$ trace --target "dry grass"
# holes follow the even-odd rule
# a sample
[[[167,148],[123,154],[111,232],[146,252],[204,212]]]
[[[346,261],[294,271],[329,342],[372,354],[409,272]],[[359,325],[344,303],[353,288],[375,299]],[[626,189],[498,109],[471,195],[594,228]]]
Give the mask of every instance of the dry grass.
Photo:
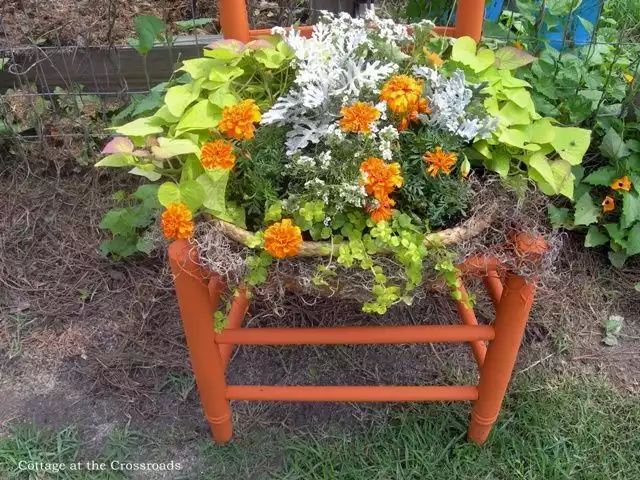
[[[0,48],[13,48],[26,45],[61,46],[73,45],[79,47],[121,45],[126,43],[127,38],[135,36],[135,17],[139,15],[153,15],[167,22],[174,34],[180,32],[171,22],[194,18],[193,4],[196,4],[195,18],[212,18],[213,22],[204,28],[199,30],[200,34],[207,33],[219,33],[217,2],[193,2],[189,0],[128,1],[124,0],[23,0],[0,2]],[[302,0],[287,0],[273,1],[256,0],[247,2],[253,28],[266,28],[277,25],[289,26],[298,21],[304,22],[309,14],[309,2]]]

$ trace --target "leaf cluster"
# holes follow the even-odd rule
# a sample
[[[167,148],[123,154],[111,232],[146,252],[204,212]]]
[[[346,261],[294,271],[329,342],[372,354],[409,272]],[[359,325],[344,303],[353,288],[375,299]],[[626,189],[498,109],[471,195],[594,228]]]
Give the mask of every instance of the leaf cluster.
[[[110,255],[116,259],[129,257],[139,253],[148,255],[156,248],[149,230],[155,222],[161,206],[157,198],[158,185],[141,185],[133,194],[128,195],[123,191],[114,192],[113,198],[121,205],[108,211],[101,220],[99,227],[104,230],[108,230],[113,235],[111,239],[103,241],[100,245],[100,249],[103,255]]]

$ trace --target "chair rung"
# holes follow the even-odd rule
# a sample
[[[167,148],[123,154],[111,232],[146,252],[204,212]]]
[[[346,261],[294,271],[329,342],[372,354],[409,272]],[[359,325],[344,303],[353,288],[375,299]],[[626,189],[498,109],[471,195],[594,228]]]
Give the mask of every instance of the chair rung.
[[[272,386],[250,385],[228,385],[226,396],[228,400],[281,401],[310,401],[321,402],[328,401],[351,402],[390,402],[413,401],[472,401],[478,399],[478,390],[476,386]]]
[[[349,327],[315,328],[251,328],[227,329],[216,336],[216,343],[221,344],[250,345],[295,345],[300,344],[311,345],[324,344],[328,345],[347,344],[392,344],[468,342],[482,340],[488,341],[493,339],[495,335],[494,327],[487,325],[428,325],[424,326],[373,326]]]

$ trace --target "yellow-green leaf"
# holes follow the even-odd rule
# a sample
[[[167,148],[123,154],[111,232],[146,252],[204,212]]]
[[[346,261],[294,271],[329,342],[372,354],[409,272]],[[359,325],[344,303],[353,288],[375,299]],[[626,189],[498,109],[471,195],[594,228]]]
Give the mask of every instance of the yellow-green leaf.
[[[554,127],[555,131],[555,136],[551,144],[556,150],[561,157],[572,165],[577,165],[581,162],[589,146],[591,138],[591,133],[589,130],[572,127]]]
[[[210,129],[216,127],[221,117],[221,109],[213,105],[208,99],[204,99],[191,106],[184,114],[176,127],[177,134],[179,135],[185,132],[193,130],[201,130]]]

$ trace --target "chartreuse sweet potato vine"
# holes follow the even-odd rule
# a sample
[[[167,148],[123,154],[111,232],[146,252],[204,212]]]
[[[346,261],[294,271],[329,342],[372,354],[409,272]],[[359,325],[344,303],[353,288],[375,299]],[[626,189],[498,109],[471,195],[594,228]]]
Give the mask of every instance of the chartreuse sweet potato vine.
[[[372,299],[363,306],[366,311],[382,313],[398,301],[411,302],[414,290],[423,283],[423,264],[429,259],[457,299],[461,297],[452,254],[442,248],[424,246],[425,233],[458,221],[469,209],[473,196],[466,178],[472,168],[465,153],[473,150],[503,176],[525,164],[531,177],[547,192],[570,194],[565,167],[579,162],[588,142],[588,133],[578,129],[563,129],[536,114],[524,82],[512,77],[509,53],[478,49],[470,39],[457,39],[448,60],[448,43],[432,34],[430,23],[414,24],[410,38],[405,27],[373,16],[363,19],[328,15],[314,27],[312,38],[302,38],[295,29],[244,45],[234,41],[217,42],[205,49],[203,58],[184,61],[167,91],[162,105],[154,114],[113,129],[118,136],[108,143],[98,166],[125,167],[153,182],[165,179],[158,189],[158,201],[165,209],[160,218],[166,238],[190,238],[197,215],[202,212],[253,232],[244,243],[256,252],[247,258],[245,282],[255,286],[266,280],[271,263],[298,255],[305,240],[324,240],[336,246],[336,253],[318,269],[311,282],[322,287],[342,269],[359,268],[372,284]],[[383,263],[381,253],[392,260]]]
[[[485,47],[479,48],[470,37],[455,40],[451,55],[451,68],[462,68],[470,81],[486,84],[480,92],[487,95],[483,103],[487,112],[499,118],[498,127],[488,139],[476,139],[473,145],[475,156],[483,160],[486,167],[504,177],[519,170],[523,164],[529,177],[536,182],[542,191],[548,195],[560,194],[573,199],[574,176],[570,167],[580,164],[589,146],[591,132],[585,129],[559,126],[553,118],[543,117],[537,113],[531,96],[529,83],[512,75],[513,71],[534,61],[535,57],[514,47],[504,47],[495,52]]]

